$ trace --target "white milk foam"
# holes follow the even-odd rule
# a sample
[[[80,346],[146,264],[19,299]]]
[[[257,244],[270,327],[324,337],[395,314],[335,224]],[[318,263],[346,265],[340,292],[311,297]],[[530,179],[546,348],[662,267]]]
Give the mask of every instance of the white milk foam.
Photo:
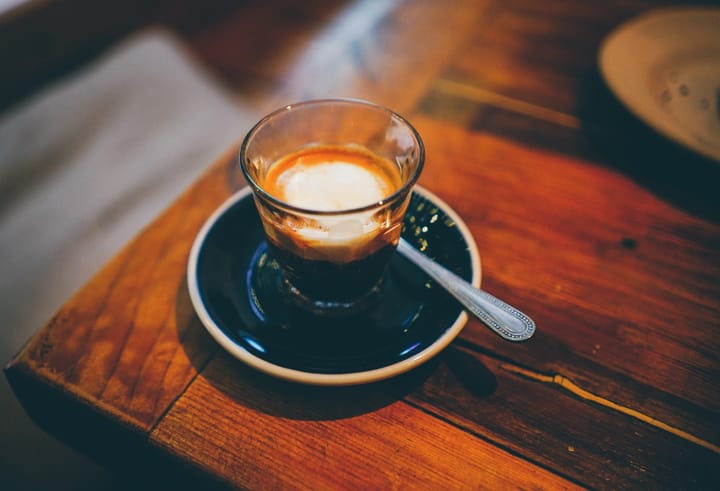
[[[370,171],[361,166],[341,161],[335,161],[307,166],[297,165],[281,175],[278,184],[284,193],[285,201],[300,207],[322,211],[334,211],[362,207],[382,200],[389,192],[387,184]],[[315,221],[323,228],[310,226],[297,229],[295,233],[317,246],[317,241],[323,244],[322,248],[329,259],[339,255],[348,254],[347,247],[361,247],[375,236],[370,233],[378,228],[379,224],[371,219],[372,211],[349,216],[320,218]]]
[[[386,183],[370,171],[361,166],[341,161],[334,161],[307,166],[300,164],[293,167],[282,174],[278,180],[278,187],[284,192],[284,201],[299,207],[321,211],[335,211],[356,208],[372,204],[381,200],[389,193]]]
[[[347,161],[340,155],[331,155],[322,160],[313,159],[318,155],[311,155],[309,161],[303,163],[304,155],[297,159],[294,164],[282,170],[273,179],[275,196],[285,202],[300,208],[317,211],[330,212],[361,208],[378,202],[391,195],[396,189],[392,177],[384,175],[382,170],[375,171],[368,165],[365,157],[361,157],[359,163],[354,163],[352,154]],[[385,244],[376,240],[389,226],[389,217],[384,214],[376,215],[377,210],[354,213],[344,213],[327,216],[317,216],[305,223],[291,222],[285,232],[295,237],[293,249],[303,257],[342,262],[365,256],[375,248]]]

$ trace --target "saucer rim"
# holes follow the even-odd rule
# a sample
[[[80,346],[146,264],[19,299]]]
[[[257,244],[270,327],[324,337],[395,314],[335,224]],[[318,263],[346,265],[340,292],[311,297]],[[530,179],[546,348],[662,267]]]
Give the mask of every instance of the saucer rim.
[[[186,271],[188,288],[192,305],[202,324],[216,342],[235,358],[260,371],[278,378],[310,385],[329,386],[341,386],[356,385],[384,380],[399,375],[419,366],[434,357],[449,345],[463,329],[469,317],[465,310],[461,310],[457,317],[432,344],[413,356],[382,367],[362,371],[334,374],[311,372],[280,366],[258,357],[242,347],[226,334],[213,320],[203,301],[198,282],[197,271],[201,249],[213,227],[224,214],[237,203],[252,196],[250,187],[246,186],[225,200],[206,220],[196,236],[191,248]],[[411,191],[427,199],[443,210],[446,215],[454,221],[467,247],[470,258],[472,275],[470,283],[479,288],[481,279],[481,262],[476,243],[468,227],[460,217],[448,204],[426,188],[416,184]]]

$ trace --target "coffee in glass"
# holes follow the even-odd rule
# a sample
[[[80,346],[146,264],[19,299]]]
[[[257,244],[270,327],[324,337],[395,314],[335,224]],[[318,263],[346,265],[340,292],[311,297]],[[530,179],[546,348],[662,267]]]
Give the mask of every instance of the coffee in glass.
[[[264,118],[248,133],[241,147],[240,164],[253,192],[270,251],[282,270],[285,287],[290,298],[301,307],[320,314],[337,315],[352,313],[369,305],[380,291],[383,276],[398,241],[411,190],[424,164],[424,149],[419,135],[407,121],[390,110],[367,102],[345,99],[312,101],[284,107]]]

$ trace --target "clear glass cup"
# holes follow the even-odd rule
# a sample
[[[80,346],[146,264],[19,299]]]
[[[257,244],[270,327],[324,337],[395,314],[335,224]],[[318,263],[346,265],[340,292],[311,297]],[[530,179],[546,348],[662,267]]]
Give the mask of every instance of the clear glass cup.
[[[424,149],[421,137],[409,122],[391,110],[366,101],[343,99],[330,99],[303,102],[286,106],[264,117],[246,135],[239,153],[240,166],[251,188],[271,254],[280,266],[283,276],[283,288],[291,300],[303,308],[318,314],[337,315],[353,313],[369,306],[381,291],[383,277],[399,240],[411,191],[424,166]],[[384,174],[390,169],[392,185],[386,195],[375,195],[371,201],[362,202],[362,196],[374,190],[375,173]],[[357,176],[338,169],[347,159],[363,163]],[[339,195],[340,207],[325,206],[325,192]],[[308,159],[325,166],[322,171],[307,172],[307,166],[300,169]],[[279,182],[289,182],[294,178],[292,192],[278,193]],[[293,168],[293,172],[279,179],[274,166]],[[360,194],[356,204],[345,207],[343,201]]]

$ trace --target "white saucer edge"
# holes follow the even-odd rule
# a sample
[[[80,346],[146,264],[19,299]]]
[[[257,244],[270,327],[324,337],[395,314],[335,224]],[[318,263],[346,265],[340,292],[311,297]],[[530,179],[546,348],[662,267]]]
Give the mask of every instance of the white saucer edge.
[[[187,281],[191,302],[201,322],[213,339],[235,358],[264,373],[286,380],[309,385],[326,386],[346,386],[363,384],[380,381],[399,375],[419,366],[445,349],[457,336],[467,323],[468,314],[463,310],[445,332],[433,343],[422,351],[411,357],[384,367],[365,371],[339,374],[313,373],[279,366],[257,357],[238,345],[224,333],[211,317],[202,300],[195,272],[197,269],[200,250],[211,228],[228,209],[251,193],[251,189],[247,186],[234,194],[212,213],[200,229],[192,245],[189,256],[187,270]],[[460,217],[448,204],[433,193],[419,185],[414,185],[413,191],[430,200],[444,211],[456,224],[467,245],[471,261],[472,276],[471,283],[479,288],[481,279],[481,263],[477,245],[468,227]]]

